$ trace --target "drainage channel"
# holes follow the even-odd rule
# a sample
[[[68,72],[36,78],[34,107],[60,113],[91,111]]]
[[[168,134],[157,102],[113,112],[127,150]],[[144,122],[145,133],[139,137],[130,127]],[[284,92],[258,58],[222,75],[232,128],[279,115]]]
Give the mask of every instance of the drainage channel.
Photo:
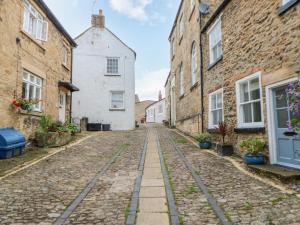
[[[117,152],[99,171],[88,184],[83,190],[75,199],[71,204],[56,221],[54,224],[55,225],[63,225],[71,215],[76,209],[79,205],[86,197],[89,193],[95,186],[100,177],[104,175],[107,171],[117,159],[123,151],[127,150],[123,148]]]
[[[144,150],[141,159],[139,169],[139,174],[136,180],[134,189],[131,200],[130,210],[126,221],[126,225],[133,225],[137,224],[146,223],[153,224],[155,220],[157,224],[169,224],[170,219],[172,225],[179,225],[179,218],[176,207],[169,179],[162,152],[160,146],[159,138],[156,129],[150,128],[147,133],[147,140],[145,143]],[[165,197],[162,197],[160,192],[154,191],[151,196],[146,198],[151,199],[156,199],[164,198],[168,207],[168,211],[162,212],[150,212],[145,211],[143,212],[144,208],[141,209],[139,203],[140,200],[145,198],[145,196],[141,195],[141,191],[143,182],[142,180],[147,180],[149,175],[145,175],[145,169],[148,169],[149,173],[149,165],[147,165],[147,161],[152,157],[149,155],[156,155],[154,162],[158,159],[157,163],[153,163],[153,166],[152,170],[159,170],[161,174],[161,184],[158,184],[157,187],[163,188],[165,193]],[[151,215],[150,217],[147,217],[148,221],[140,222],[139,217],[140,213],[144,214],[143,213]],[[155,180],[153,184],[152,182],[149,187],[156,187]],[[154,149],[154,145],[156,146],[157,152]],[[145,188],[146,184],[142,187]],[[152,162],[150,160],[148,163]],[[156,166],[154,164],[159,164]],[[156,217],[156,219],[153,218]]]
[[[206,185],[204,184],[203,180],[197,173],[192,165],[184,155],[180,147],[176,145],[176,144],[169,134],[168,135],[169,139],[178,155],[181,159],[188,170],[189,170],[197,184],[198,188],[202,191],[211,207],[216,215],[220,221],[221,224],[226,225],[232,225],[232,223],[227,219],[223,210],[214,197],[210,194],[208,189]]]

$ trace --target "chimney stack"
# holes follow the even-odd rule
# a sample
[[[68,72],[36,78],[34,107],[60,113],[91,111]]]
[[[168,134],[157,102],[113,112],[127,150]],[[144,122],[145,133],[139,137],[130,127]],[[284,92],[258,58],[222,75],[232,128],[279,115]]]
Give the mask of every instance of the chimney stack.
[[[102,11],[100,8],[99,13],[98,15],[92,15],[92,17],[91,24],[92,22],[92,27],[104,28],[105,26],[105,16],[103,14],[103,9]]]

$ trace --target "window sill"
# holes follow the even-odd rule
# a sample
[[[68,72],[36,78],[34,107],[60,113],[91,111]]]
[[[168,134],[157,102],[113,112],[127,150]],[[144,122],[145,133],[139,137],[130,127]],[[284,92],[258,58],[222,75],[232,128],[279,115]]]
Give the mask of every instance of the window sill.
[[[183,39],[183,36],[182,34],[179,40],[179,44],[180,46]]]
[[[120,74],[106,74],[103,76],[112,77],[120,77],[122,75]]]
[[[290,9],[295,5],[300,2],[300,0],[291,0],[290,2],[286,3],[287,4],[281,6],[278,10],[278,15],[280,16],[282,15]]]
[[[191,86],[190,91],[193,91],[195,89],[199,86],[199,82],[197,81],[196,83]]]
[[[68,66],[63,63],[62,62],[62,66],[67,70],[70,71],[71,70]]]
[[[35,111],[29,112],[25,110],[21,110],[18,112],[22,115],[32,116],[41,117],[43,116],[43,113],[39,111]]]
[[[185,96],[185,94],[182,94],[179,98],[179,100],[183,99]]]
[[[236,133],[265,133],[265,127],[256,127],[252,128],[235,128],[234,131]]]
[[[44,51],[46,51],[46,50],[42,44],[38,42],[38,41],[25,31],[23,30],[21,30],[22,35],[23,34],[28,38],[39,47]]]
[[[195,9],[195,4],[192,9],[189,17],[189,21],[190,21],[194,13]]]
[[[221,61],[223,60],[223,55],[221,55],[216,61],[212,63],[208,66],[208,70],[210,70],[215,66]]]
[[[124,109],[109,109],[109,111],[122,112],[127,111]]]

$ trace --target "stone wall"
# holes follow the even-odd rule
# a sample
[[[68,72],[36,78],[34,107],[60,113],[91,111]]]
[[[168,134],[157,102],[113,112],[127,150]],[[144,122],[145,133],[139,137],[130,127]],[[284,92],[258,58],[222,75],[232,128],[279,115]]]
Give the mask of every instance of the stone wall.
[[[176,94],[177,98],[176,105],[176,127],[181,130],[192,135],[196,135],[201,129],[201,122],[199,114],[201,109],[200,94],[200,52],[199,41],[200,37],[199,14],[198,9],[199,5],[198,0],[192,9],[190,1],[183,1],[175,27],[170,37],[170,43],[174,38],[175,42],[175,56],[171,58],[171,79],[174,75],[176,78]],[[192,88],[191,62],[192,44],[196,43],[197,53],[197,62],[198,68],[196,85]],[[185,92],[184,96],[180,96],[180,83],[179,70],[181,63],[183,63],[184,73],[184,86]],[[184,29],[183,36],[179,38],[179,21],[182,16],[184,23]],[[167,101],[169,98],[170,93],[166,95]]]
[[[50,20],[46,18],[49,24],[48,38],[48,42],[41,42],[34,39],[27,34],[22,30],[23,20],[23,1],[15,0],[2,0],[0,3],[0,29],[1,33],[0,44],[0,127],[15,127],[25,132],[27,137],[32,135],[36,126],[37,122],[41,115],[46,114],[52,115],[54,119],[58,119],[58,92],[59,94],[58,81],[60,80],[69,82],[71,78],[71,60],[69,60],[69,65],[65,66],[62,65],[63,54],[62,47],[65,45],[71,48],[70,44],[66,39],[51,22]],[[22,89],[22,78],[23,70],[27,70],[43,79],[42,102],[42,113],[33,113],[29,115],[18,114],[10,110],[10,105],[13,99],[21,97]],[[66,115],[69,116],[70,104],[70,93],[68,93],[67,110]],[[30,2],[39,10],[41,14],[46,17],[44,12],[32,1]],[[17,37],[20,41],[16,41]],[[71,58],[71,50],[69,57]]]
[[[278,0],[273,1],[265,0],[254,1],[240,0],[232,0],[226,7],[223,12],[221,17],[222,25],[222,39],[223,59],[210,69],[208,68],[209,62],[208,35],[204,32],[204,65],[205,81],[204,85],[205,101],[205,125],[208,126],[208,94],[222,87],[224,90],[224,113],[225,119],[233,129],[237,126],[235,81],[259,71],[262,73],[264,124],[266,129],[266,133],[248,133],[242,134],[232,133],[228,142],[235,144],[239,154],[238,145],[241,140],[254,136],[261,137],[268,141],[267,128],[268,121],[265,88],[266,86],[295,76],[295,71],[299,68],[300,58],[299,45],[300,47],[300,4],[296,5],[281,16],[277,13],[282,1]],[[204,23],[209,20],[209,15],[204,18]],[[216,135],[214,141],[218,141]]]

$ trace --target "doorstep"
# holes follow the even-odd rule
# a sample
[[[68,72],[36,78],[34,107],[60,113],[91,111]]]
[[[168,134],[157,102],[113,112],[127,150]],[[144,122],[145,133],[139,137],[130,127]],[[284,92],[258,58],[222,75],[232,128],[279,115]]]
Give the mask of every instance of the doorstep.
[[[300,179],[300,170],[298,170],[290,168],[277,165],[271,165],[267,164],[269,165],[248,165],[249,168],[254,170],[257,172],[262,173],[268,176],[272,176],[277,178],[283,181],[290,181]]]

